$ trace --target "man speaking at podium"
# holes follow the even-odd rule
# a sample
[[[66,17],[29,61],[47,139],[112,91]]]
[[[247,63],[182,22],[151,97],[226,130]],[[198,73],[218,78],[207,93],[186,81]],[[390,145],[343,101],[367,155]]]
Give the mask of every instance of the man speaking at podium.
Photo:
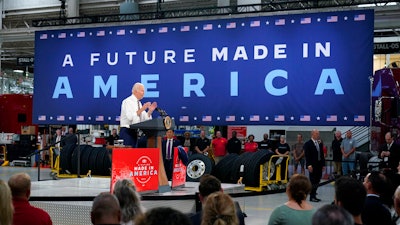
[[[120,122],[120,138],[124,140],[124,145],[126,146],[137,147],[137,130],[130,129],[130,125],[152,119],[152,115],[153,111],[158,107],[156,102],[150,103],[152,102],[146,102],[143,106],[140,101],[143,97],[145,93],[144,86],[142,83],[135,83],[132,88],[132,95],[128,97],[122,101],[121,109]]]

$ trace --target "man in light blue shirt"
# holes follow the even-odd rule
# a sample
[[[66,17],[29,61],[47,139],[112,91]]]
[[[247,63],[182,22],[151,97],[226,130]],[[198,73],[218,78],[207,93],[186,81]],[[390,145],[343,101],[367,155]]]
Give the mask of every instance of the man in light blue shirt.
[[[346,137],[342,142],[341,146],[342,158],[342,169],[343,175],[347,175],[351,172],[354,171],[355,166],[356,154],[355,155],[356,147],[356,140],[352,138],[352,134],[351,130],[346,132]]]

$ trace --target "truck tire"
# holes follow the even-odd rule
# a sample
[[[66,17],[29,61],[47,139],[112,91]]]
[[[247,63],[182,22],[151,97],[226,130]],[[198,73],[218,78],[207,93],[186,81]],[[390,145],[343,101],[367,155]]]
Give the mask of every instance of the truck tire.
[[[205,174],[210,174],[212,170],[212,166],[213,164],[210,158],[202,154],[193,154],[193,155],[189,157],[189,160],[186,173],[186,180],[189,181],[199,181],[201,177]]]

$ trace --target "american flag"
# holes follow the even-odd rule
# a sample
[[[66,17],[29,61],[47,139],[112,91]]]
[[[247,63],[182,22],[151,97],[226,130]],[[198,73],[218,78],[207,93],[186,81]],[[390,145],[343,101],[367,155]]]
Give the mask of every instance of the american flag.
[[[338,16],[328,16],[327,18],[327,22],[338,22]]]
[[[83,115],[80,115],[76,116],[76,121],[84,121],[84,116]]]
[[[185,26],[181,26],[180,32],[181,30],[181,32],[185,32],[190,31],[190,26],[186,25]]]
[[[311,18],[309,17],[305,17],[307,18],[301,18],[300,23],[303,24],[310,24],[311,22]]]
[[[101,31],[97,31],[96,36],[105,36],[105,31],[103,30],[99,30]]]
[[[337,115],[327,115],[326,120],[326,121],[331,122],[333,122],[337,121]]]
[[[367,18],[365,18],[365,14],[359,14],[354,16],[354,21],[363,21]]]
[[[48,37],[48,35],[46,34],[41,34],[39,38],[42,39],[47,39]]]
[[[115,119],[115,121],[120,121],[120,116],[116,116]]]
[[[276,19],[275,21],[275,25],[285,25],[285,19]]]
[[[311,119],[310,115],[301,115],[300,117],[300,121],[305,122],[312,120]]]
[[[206,24],[204,25],[203,26],[203,30],[212,30],[213,29],[213,25],[211,24]]]
[[[179,119],[179,121],[184,122],[188,122],[189,120],[189,116],[180,116]]]
[[[355,115],[354,117],[354,121],[357,122],[364,122],[365,120],[365,115]]]
[[[259,121],[260,119],[259,115],[250,115],[250,119],[248,120],[253,121]]]
[[[258,20],[254,21],[251,21],[250,23],[250,27],[259,27],[260,25],[260,21]]]
[[[58,33],[58,38],[62,39],[66,38],[66,33],[60,33],[59,35]]]
[[[56,117],[57,121],[64,121],[65,120],[65,116],[63,115],[59,115]]]
[[[146,34],[146,28],[141,28],[137,30],[137,34]]]
[[[167,33],[168,31],[168,27],[160,27],[158,31],[160,33]]]
[[[97,121],[104,121],[104,116],[102,115],[98,115],[100,116],[96,116],[95,119]]]
[[[125,35],[125,29],[118,29],[116,34],[119,35]]]
[[[276,115],[275,114],[274,121],[285,121],[285,116],[283,115]]]
[[[226,116],[225,121],[230,122],[236,121],[235,120],[235,116],[233,115],[228,115],[230,116]]]
[[[40,115],[39,117],[38,115],[38,120],[41,121],[45,121],[46,120],[46,116],[44,115]]]
[[[231,29],[236,28],[236,22],[229,22],[231,23],[227,23],[226,26],[227,29]]]
[[[203,116],[202,119],[203,122],[208,122],[212,121],[212,117],[210,116]]]
[[[80,37],[85,37],[85,32],[78,32],[77,35],[77,37],[82,38]]]

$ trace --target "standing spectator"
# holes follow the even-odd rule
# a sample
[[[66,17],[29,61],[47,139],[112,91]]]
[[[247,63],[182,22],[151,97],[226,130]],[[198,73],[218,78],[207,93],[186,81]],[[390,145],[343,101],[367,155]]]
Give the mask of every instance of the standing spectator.
[[[64,137],[64,141],[65,145],[76,145],[78,141],[78,140],[73,128],[71,127],[69,127],[68,132],[65,138]]]
[[[119,202],[121,211],[121,225],[133,225],[133,222],[136,217],[143,214],[144,210],[141,204],[139,195],[136,191],[136,188],[132,180],[128,179],[124,179],[122,180],[118,180],[115,184],[113,192],[117,198]]]
[[[113,127],[111,135],[107,138],[107,145],[114,145],[114,141],[119,140],[119,135],[117,134],[117,130],[118,129],[114,128]]]
[[[13,219],[13,207],[11,193],[10,189],[6,182],[2,180],[0,180],[0,224],[3,225],[12,225]]]
[[[192,225],[189,219],[186,215],[181,212],[176,210],[169,207],[156,207],[147,212],[143,215],[138,217],[135,221],[134,225]]]
[[[393,174],[397,172],[397,167],[399,163],[400,159],[400,146],[396,143],[394,142],[393,135],[390,131],[385,134],[385,140],[386,144],[383,145],[380,150],[379,154],[379,158],[383,159],[383,165],[385,172],[390,173],[388,174]]]
[[[382,196],[387,189],[388,183],[387,178],[381,173],[377,171],[373,171],[366,176],[363,183],[367,191],[367,195],[362,214],[362,221],[364,225],[395,225],[391,220],[391,214],[389,210],[383,203]]]
[[[28,224],[33,225],[51,225],[52,221],[48,213],[41,209],[30,205],[29,200],[31,192],[31,179],[29,175],[25,173],[17,173],[10,177],[8,183],[9,187],[10,187],[13,199],[14,212],[13,219],[13,225],[24,225]]]
[[[242,145],[241,141],[237,138],[237,133],[236,131],[232,131],[232,136],[228,141],[227,145],[227,149],[228,153],[233,153],[240,154],[242,149]]]
[[[288,201],[284,204],[274,209],[271,215],[269,220],[268,225],[290,225],[294,224],[299,225],[306,225],[311,224],[312,216],[315,212],[315,208],[307,201],[307,197],[310,192],[312,188],[311,183],[307,177],[303,175],[299,174],[294,174],[291,178],[286,189],[286,193],[288,197]]]
[[[195,152],[195,144],[196,146],[195,139],[193,138],[191,138],[191,133],[187,131],[184,134],[183,140],[182,138],[180,141],[182,144],[184,148],[185,146],[188,150],[188,154],[189,153],[191,154]]]
[[[258,143],[258,148],[261,149],[273,151],[274,148],[275,150],[275,146],[272,140],[270,140],[268,135],[269,134],[265,133],[263,135],[263,140]]]
[[[120,206],[117,197],[109,193],[105,192],[104,192],[97,195],[93,201],[91,213],[91,221],[93,225],[113,225],[120,224],[121,214]]]
[[[316,197],[317,193],[318,186],[322,176],[322,172],[325,166],[325,161],[322,144],[318,141],[320,137],[319,132],[316,128],[311,131],[311,139],[304,144],[304,148],[306,161],[306,165],[309,172],[309,177],[312,184],[312,190],[310,194],[310,201],[317,202],[322,201]]]
[[[280,156],[289,156],[290,150],[290,146],[286,143],[286,139],[284,135],[280,135],[280,141],[278,144],[276,149],[275,150],[275,154],[279,155]],[[276,163],[277,165],[280,160],[281,170],[281,179],[284,180],[287,176],[287,171],[286,173],[287,166],[287,162],[289,158],[290,157],[280,157]]]
[[[361,216],[362,210],[363,210],[366,197],[366,190],[361,182],[351,177],[343,176],[336,180],[335,185],[335,204],[347,210],[353,217],[354,225],[361,225],[363,224]]]
[[[223,225],[227,224],[232,225],[239,225],[239,221],[236,215],[235,204],[230,196],[221,192],[215,192],[208,196],[203,208],[203,212],[201,225]]]
[[[57,129],[55,133],[55,137],[53,139],[54,146],[53,150],[52,165],[50,165],[54,168],[57,166],[55,165],[57,157],[60,155],[60,152],[62,145],[63,138],[61,129]]]
[[[342,175],[342,152],[341,147],[343,139],[341,135],[341,131],[336,131],[335,134],[334,138],[332,142],[332,146],[333,158],[334,174],[337,175]]]
[[[215,137],[212,141],[212,145],[214,153],[214,159],[216,165],[224,156],[225,156],[227,152],[226,150],[227,142],[226,138],[222,137],[221,133],[222,132],[218,131],[216,133],[216,139]]]
[[[301,170],[301,174],[305,175],[305,162],[304,155],[305,157],[304,148],[303,138],[301,134],[298,134],[297,137],[297,141],[293,146],[293,151],[294,165],[293,174],[296,174],[298,169],[298,165],[300,164]]]
[[[325,205],[318,209],[313,216],[312,221],[312,225],[353,225],[354,222],[350,213],[341,207],[334,205],[330,204],[332,205]]]
[[[254,136],[255,135],[251,134],[248,136],[248,140],[245,144],[244,147],[244,151],[247,152],[256,152],[258,149],[258,145],[255,141],[254,143]]]
[[[203,130],[201,130],[200,135],[196,142],[195,149],[196,153],[203,154],[204,154],[208,155],[208,151],[210,147],[210,141],[205,135],[205,131]]]
[[[172,129],[168,129],[166,133],[166,137],[167,138],[162,141],[162,153],[164,166],[165,170],[168,180],[172,179],[173,168],[174,152],[174,148],[179,146],[180,144],[179,140],[175,139],[174,136],[174,132]]]
[[[356,149],[356,142],[357,141],[352,138],[352,133],[350,130],[346,132],[346,137],[342,142],[341,146],[342,158],[342,169],[343,175],[347,175],[352,172],[354,171],[355,165],[355,161],[356,157],[355,153]]]

